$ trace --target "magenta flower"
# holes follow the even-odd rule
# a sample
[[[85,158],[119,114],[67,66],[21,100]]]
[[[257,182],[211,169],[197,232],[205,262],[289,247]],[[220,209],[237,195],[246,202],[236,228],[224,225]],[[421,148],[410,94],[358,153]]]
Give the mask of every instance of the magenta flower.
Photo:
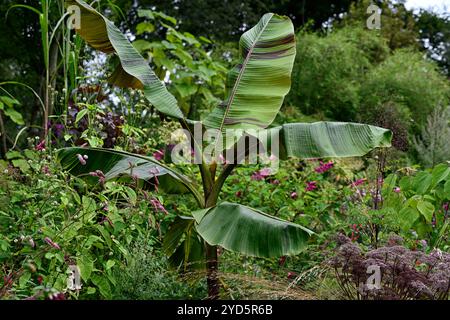
[[[269,168],[264,168],[254,173],[251,177],[252,181],[253,180],[259,181],[262,180],[268,176],[272,175],[271,174],[271,169]]]
[[[164,207],[158,199],[154,198],[150,200],[150,201],[153,206],[155,210],[155,211],[160,212],[164,212],[162,213],[168,214],[167,210]]]
[[[448,202],[444,204],[442,208],[443,208],[443,210],[447,212],[449,209],[449,202]]]
[[[352,186],[358,186],[366,182],[368,180],[365,178],[361,178],[363,179],[359,179],[352,183]]]
[[[296,198],[297,200],[298,196],[297,192],[293,192],[290,194],[290,198],[295,200]]]
[[[157,150],[157,151],[153,153],[153,156],[156,160],[161,161],[164,157],[164,152],[161,148],[161,150]]]
[[[276,179],[272,181],[271,180],[271,184],[275,185],[279,185],[280,183],[281,182],[277,179]]]
[[[396,187],[392,190],[396,193],[400,193],[401,191],[402,190],[398,187]]]
[[[44,240],[48,244],[54,248],[59,250],[61,249],[59,245],[55,242],[52,241],[49,237],[45,237]]]
[[[333,161],[330,160],[329,162],[325,163],[322,161],[320,161],[320,166],[316,167],[315,170],[318,173],[324,173],[331,169],[334,165]]]
[[[306,191],[309,192],[307,191],[312,191],[316,189],[317,189],[317,182],[315,181],[309,181],[311,182],[307,182]]]
[[[38,151],[45,151],[45,140],[43,140],[37,145],[36,145],[35,149]]]
[[[43,166],[41,170],[43,174],[44,174],[48,176],[50,175],[50,171],[48,166],[46,165],[44,166]]]

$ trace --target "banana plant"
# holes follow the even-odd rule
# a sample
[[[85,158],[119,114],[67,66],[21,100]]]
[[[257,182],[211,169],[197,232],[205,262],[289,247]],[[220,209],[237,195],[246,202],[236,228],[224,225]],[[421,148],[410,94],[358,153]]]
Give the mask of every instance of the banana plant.
[[[194,137],[194,131],[200,127],[202,131],[213,129],[222,132],[233,130],[241,132],[238,139],[245,139],[256,129],[267,135],[277,133],[281,159],[293,157],[304,158],[350,157],[361,156],[378,147],[389,147],[392,136],[390,131],[382,128],[363,124],[334,122],[298,123],[289,123],[276,127],[270,127],[282,104],[284,98],[290,89],[291,73],[296,52],[294,29],[290,18],[271,13],[265,14],[255,26],[243,34],[240,39],[240,63],[229,72],[225,92],[225,99],[202,121],[193,121],[185,117],[173,96],[155,74],[149,64],[114,24],[82,0],[69,0],[66,5],[78,5],[81,10],[81,25],[77,31],[93,49],[118,56],[120,63],[110,78],[113,85],[141,89],[149,103],[161,113],[178,121],[185,130],[188,140],[193,142],[195,152],[201,153],[201,145]],[[190,264],[198,266],[200,260],[206,262],[208,294],[211,299],[218,298],[219,292],[217,246],[251,256],[266,257],[277,257],[285,255],[295,255],[305,248],[312,231],[303,226],[279,219],[261,211],[240,204],[219,201],[220,192],[227,178],[239,164],[233,161],[220,165],[215,161],[207,161],[202,156],[198,164],[203,186],[197,186],[192,178],[187,177],[154,158],[110,149],[72,147],[58,150],[58,158],[62,165],[73,174],[90,178],[89,173],[100,169],[108,180],[123,175],[129,175],[146,180],[158,177],[162,185],[191,193],[198,203],[198,210],[192,211],[192,217],[177,217],[165,237],[163,247],[172,260],[186,266]],[[235,149],[236,143],[223,148]]]

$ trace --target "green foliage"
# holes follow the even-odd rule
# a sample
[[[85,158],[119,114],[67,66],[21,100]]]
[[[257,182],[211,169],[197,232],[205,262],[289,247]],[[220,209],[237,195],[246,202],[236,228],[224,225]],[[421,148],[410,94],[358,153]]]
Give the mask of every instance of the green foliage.
[[[326,118],[340,120],[354,120],[363,101],[360,96],[359,90],[365,79],[365,75],[372,66],[385,58],[388,50],[385,41],[374,34],[362,29],[352,28],[344,28],[330,33],[325,37],[312,33],[302,32],[298,34],[297,54],[293,72],[293,77],[291,91],[287,98],[287,103],[296,106],[305,114],[318,114]]]
[[[15,105],[20,105],[20,102],[13,98],[8,96],[0,96],[0,110],[15,123],[19,125],[23,125],[24,121],[21,114],[15,109]]]
[[[112,298],[114,289],[117,284],[115,272],[129,262],[131,255],[129,249],[135,241],[145,241],[150,247],[157,243],[158,229],[157,225],[161,213],[146,205],[145,200],[149,193],[136,191],[127,184],[107,181],[103,186],[93,189],[81,180],[65,177],[49,153],[26,150],[24,154],[13,152],[8,153],[12,165],[1,162],[1,174],[0,199],[5,205],[0,210],[0,263],[3,275],[12,278],[11,285],[0,289],[0,294],[3,298],[16,299],[32,296],[39,299],[46,298],[48,293],[66,291],[68,273],[66,271],[70,265],[76,264],[81,272],[82,288],[78,291],[68,291],[67,295],[76,298],[90,299],[95,298]]]
[[[137,300],[157,300],[168,299],[172,300],[181,299],[203,299],[206,285],[201,274],[189,274],[181,276],[171,268],[166,256],[162,253],[151,249],[148,243],[142,242],[134,242],[129,249],[132,257],[128,263],[115,271],[115,276],[117,283],[114,289],[113,294],[114,299]]]
[[[210,109],[218,103],[222,97],[224,86],[226,69],[223,64],[211,59],[211,51],[207,51],[207,46],[211,45],[211,41],[204,37],[197,38],[188,32],[179,32],[176,20],[159,12],[148,10],[138,10],[138,16],[147,19],[137,25],[137,31],[138,39],[133,42],[134,47],[145,57],[154,64],[155,71],[159,78],[169,83],[168,88],[175,96],[183,112],[191,119],[200,119],[201,112]],[[154,40],[152,33],[155,29],[166,36]],[[152,38],[150,42],[148,38]]]
[[[425,171],[421,171],[409,176],[402,176],[397,174],[393,174],[387,177],[383,189],[383,209],[387,215],[388,222],[393,226],[400,227],[406,234],[412,229],[420,239],[426,239],[431,248],[438,247],[442,245],[448,244],[448,204],[450,200],[450,167],[446,164],[439,164],[432,169]],[[397,190],[392,186],[398,186]]]
[[[378,113],[382,113],[386,105],[393,104],[398,111],[399,120],[409,124],[410,128],[415,132],[425,124],[427,117],[436,106],[448,104],[449,98],[449,85],[445,78],[438,72],[435,65],[423,59],[420,53],[409,50],[398,50],[385,61],[368,72],[361,88],[361,100],[362,102],[360,110],[362,117],[373,117]]]
[[[449,143],[450,135],[450,109],[444,109],[440,110],[438,106],[428,117],[426,125],[422,130],[420,136],[413,137],[413,141],[417,154],[418,158],[424,166],[431,167],[441,162],[450,160],[450,147]]]

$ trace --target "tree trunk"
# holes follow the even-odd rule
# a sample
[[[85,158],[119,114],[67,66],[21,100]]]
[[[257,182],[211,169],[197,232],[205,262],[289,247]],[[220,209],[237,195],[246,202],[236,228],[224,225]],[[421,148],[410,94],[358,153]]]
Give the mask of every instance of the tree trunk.
[[[216,300],[219,298],[220,288],[218,276],[218,263],[217,246],[213,246],[206,244],[206,254],[207,262],[206,260],[207,272],[207,278],[208,296],[208,300]]]

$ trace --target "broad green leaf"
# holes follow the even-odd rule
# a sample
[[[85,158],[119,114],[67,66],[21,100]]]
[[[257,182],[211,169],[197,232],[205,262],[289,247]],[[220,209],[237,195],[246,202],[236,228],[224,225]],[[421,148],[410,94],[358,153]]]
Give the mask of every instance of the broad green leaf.
[[[406,231],[409,230],[416,220],[419,218],[420,214],[417,210],[417,209],[409,207],[404,207],[399,213],[398,215],[399,223],[402,229]]]
[[[433,168],[432,175],[432,185],[433,187],[437,185],[439,183],[447,178],[450,174],[450,167],[446,164],[439,164]]]
[[[297,224],[282,220],[245,206],[232,203],[224,202],[212,208],[201,218],[201,214],[196,217],[198,225],[197,226],[197,231],[209,245],[220,245],[226,249],[242,253],[250,256],[267,257],[277,257],[285,255],[291,255],[299,253],[305,247],[310,236],[313,232]]]
[[[201,197],[189,178],[166,166],[153,158],[141,155],[128,153],[123,151],[108,149],[71,147],[73,148],[64,148],[57,151],[57,159],[62,165],[64,169],[75,175],[81,176],[95,183],[99,182],[100,178],[89,175],[97,170],[101,170],[107,180],[116,178],[122,175],[132,176],[144,180],[149,180],[159,176],[165,176],[164,181],[168,184],[180,184],[192,192],[198,201]],[[79,157],[87,157],[84,161],[80,161]]]
[[[177,267],[182,267],[184,271],[196,269],[203,269],[205,266],[204,247],[204,243],[201,239],[194,226],[195,220],[190,217],[179,217],[174,222],[165,237],[163,245],[163,249],[168,256],[169,254],[169,261],[172,266]]]
[[[427,201],[424,201],[422,200],[417,203],[417,208],[420,213],[424,216],[427,221],[427,222],[431,222],[435,208],[434,208],[433,204]]]
[[[26,173],[30,170],[30,166],[26,160],[24,159],[15,159],[11,161],[14,167],[16,167],[20,169],[22,173]]]
[[[290,123],[268,130],[267,129],[268,137],[272,149],[279,140],[280,158],[296,157],[305,159],[312,158],[343,157],[363,156],[373,149],[380,147],[389,147],[391,144],[392,132],[386,129],[374,126],[364,124],[337,122],[318,122],[314,123]]]
[[[178,246],[183,236],[192,225],[194,221],[191,217],[177,216],[174,221],[171,225],[164,238],[163,244],[162,248],[166,255],[171,256]]]
[[[111,78],[113,84],[121,86],[143,89],[144,95],[157,110],[169,116],[180,119],[185,118],[181,110],[180,110],[174,97],[151,69],[147,62],[138,52],[129,41],[125,35],[110,21],[82,0],[67,0],[66,5],[79,5],[81,12],[81,28],[76,30],[85,41],[95,49],[107,53],[116,53],[120,60],[119,72],[116,70]]]
[[[413,179],[413,187],[417,194],[423,194],[427,192],[427,191],[430,187],[432,183],[432,175],[427,172],[423,171],[418,173],[417,174]]]
[[[412,177],[406,176],[405,176],[401,178],[399,184],[402,191],[406,191],[411,189],[412,187]]]
[[[6,158],[9,160],[14,159],[23,158],[22,154],[18,151],[11,150],[6,153]]]
[[[292,69],[296,51],[294,29],[292,23],[288,17],[268,13],[263,16],[256,26],[244,33],[240,40],[240,62],[229,72],[226,87],[225,101],[214,109],[204,120],[205,127],[217,129],[221,131],[228,128],[237,129],[249,129],[266,128],[272,123],[281,106],[284,98],[290,89]]]
[[[114,260],[108,260],[106,264],[106,270],[108,270],[112,268],[116,263]]]
[[[155,30],[155,26],[152,23],[148,22],[141,22],[143,23],[139,23],[136,28],[136,34],[139,35],[140,35],[146,32],[151,33]]]
[[[447,180],[444,186],[444,192],[448,200],[449,198],[450,200],[450,180]]]
[[[90,279],[92,271],[93,271],[94,267],[94,262],[90,257],[86,255],[83,255],[78,258],[77,259],[77,265],[80,271],[81,278],[86,282]]]
[[[106,277],[103,275],[94,274],[93,276],[92,274],[92,282],[96,285],[100,292],[103,297],[107,299],[111,299],[112,298],[111,287]]]
[[[10,118],[13,122],[19,125],[23,125],[25,123],[21,114],[15,110],[11,108],[6,108],[6,110],[4,110],[4,114]]]
[[[396,174],[390,174],[384,179],[383,188],[383,192],[384,196],[388,196],[392,195],[392,191],[394,187],[395,187],[397,182],[397,178],[398,178]]]
[[[11,108],[15,107],[13,106],[16,105],[20,105],[20,102],[14,98],[6,96],[0,96],[0,101],[4,103],[7,106]]]

